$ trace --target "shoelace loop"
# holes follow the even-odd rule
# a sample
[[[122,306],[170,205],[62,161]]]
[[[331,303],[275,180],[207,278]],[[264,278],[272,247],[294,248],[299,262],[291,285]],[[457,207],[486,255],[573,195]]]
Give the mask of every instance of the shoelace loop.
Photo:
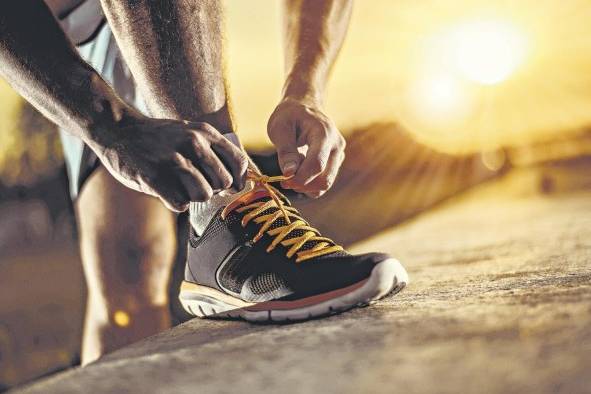
[[[289,248],[286,254],[289,259],[297,253],[296,263],[301,261],[344,250],[341,246],[334,243],[331,239],[321,236],[318,230],[312,227],[303,219],[295,208],[285,204],[284,200],[289,203],[288,199],[271,184],[291,179],[291,177],[283,176],[268,176],[249,170],[247,174],[247,179],[255,183],[254,191],[261,186],[272,200],[247,203],[243,201],[244,196],[239,196],[222,210],[222,218],[226,218],[229,213],[235,210],[240,213],[250,211],[243,216],[242,223],[243,228],[252,220],[257,223],[262,225],[252,242],[257,242],[266,233],[274,238],[266,252],[270,252],[279,244]],[[316,245],[306,250],[300,250],[308,241],[317,241]],[[270,229],[276,220],[284,218],[286,224]],[[287,238],[292,232],[298,230],[302,231],[302,235]],[[277,211],[267,214],[262,213],[272,208],[277,208]]]

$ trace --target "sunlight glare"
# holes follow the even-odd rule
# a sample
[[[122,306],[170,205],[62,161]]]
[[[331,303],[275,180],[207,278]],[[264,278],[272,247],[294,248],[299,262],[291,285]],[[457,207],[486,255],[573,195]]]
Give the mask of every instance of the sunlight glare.
[[[470,110],[470,106],[471,98],[468,90],[460,80],[451,74],[440,71],[441,72],[424,73],[421,79],[409,85],[409,91],[408,104],[414,119],[421,123],[423,127],[433,128],[437,129],[441,125],[448,125],[453,123],[458,119],[463,119]]]
[[[460,100],[460,91],[458,85],[454,79],[447,75],[436,75],[425,79],[419,84],[416,98],[420,107],[422,107],[432,115],[439,115],[448,114],[456,108]]]
[[[452,31],[451,40],[453,55],[453,63],[461,75],[471,81],[487,85],[495,84],[501,82],[509,77],[522,62],[525,56],[525,35],[513,25],[505,21],[495,20],[479,20],[462,24]]]

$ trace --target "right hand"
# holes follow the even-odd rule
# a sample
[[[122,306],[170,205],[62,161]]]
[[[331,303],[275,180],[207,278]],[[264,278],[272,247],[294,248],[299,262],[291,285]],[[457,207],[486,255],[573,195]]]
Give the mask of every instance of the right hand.
[[[243,189],[248,162],[246,153],[224,137],[221,133],[208,123],[154,119],[145,117],[127,121],[114,132],[110,131],[110,141],[94,148],[101,161],[112,175],[124,185],[134,190],[158,197],[169,209],[179,212],[187,210],[190,202],[201,202],[209,200],[214,193],[233,187],[238,190]]]

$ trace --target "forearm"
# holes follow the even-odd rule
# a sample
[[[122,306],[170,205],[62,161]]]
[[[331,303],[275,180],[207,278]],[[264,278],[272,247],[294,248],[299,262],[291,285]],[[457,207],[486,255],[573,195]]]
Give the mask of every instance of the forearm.
[[[230,132],[231,126],[226,105],[226,92],[223,79],[223,72],[220,23],[220,6],[217,1],[157,0],[102,0],[103,7],[125,59],[153,116],[173,119],[198,120],[208,121],[219,129]]]
[[[10,83],[12,87],[46,116],[60,126],[81,138],[93,148],[107,145],[111,137],[110,132],[113,126],[134,111],[122,102],[93,69],[80,58],[43,2],[38,0],[0,1],[0,75]]]
[[[284,28],[285,63],[286,79],[283,90],[283,96],[316,103],[323,103],[326,85],[331,70],[344,40],[349,23],[352,7],[352,0],[285,0],[283,9]]]

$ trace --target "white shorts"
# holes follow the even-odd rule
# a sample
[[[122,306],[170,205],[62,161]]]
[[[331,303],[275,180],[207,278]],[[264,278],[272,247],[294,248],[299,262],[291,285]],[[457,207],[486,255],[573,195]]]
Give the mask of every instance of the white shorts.
[[[144,113],[148,113],[145,104],[137,92],[132,76],[122,57],[111,30],[102,13],[99,0],[87,0],[66,16],[60,23],[65,32],[74,43],[82,43],[77,46],[80,56],[98,72],[106,82],[110,84],[119,96],[128,103]],[[74,200],[86,180],[100,164],[94,152],[79,139],[71,134],[66,130],[60,129],[60,133],[68,175],[71,196]]]

